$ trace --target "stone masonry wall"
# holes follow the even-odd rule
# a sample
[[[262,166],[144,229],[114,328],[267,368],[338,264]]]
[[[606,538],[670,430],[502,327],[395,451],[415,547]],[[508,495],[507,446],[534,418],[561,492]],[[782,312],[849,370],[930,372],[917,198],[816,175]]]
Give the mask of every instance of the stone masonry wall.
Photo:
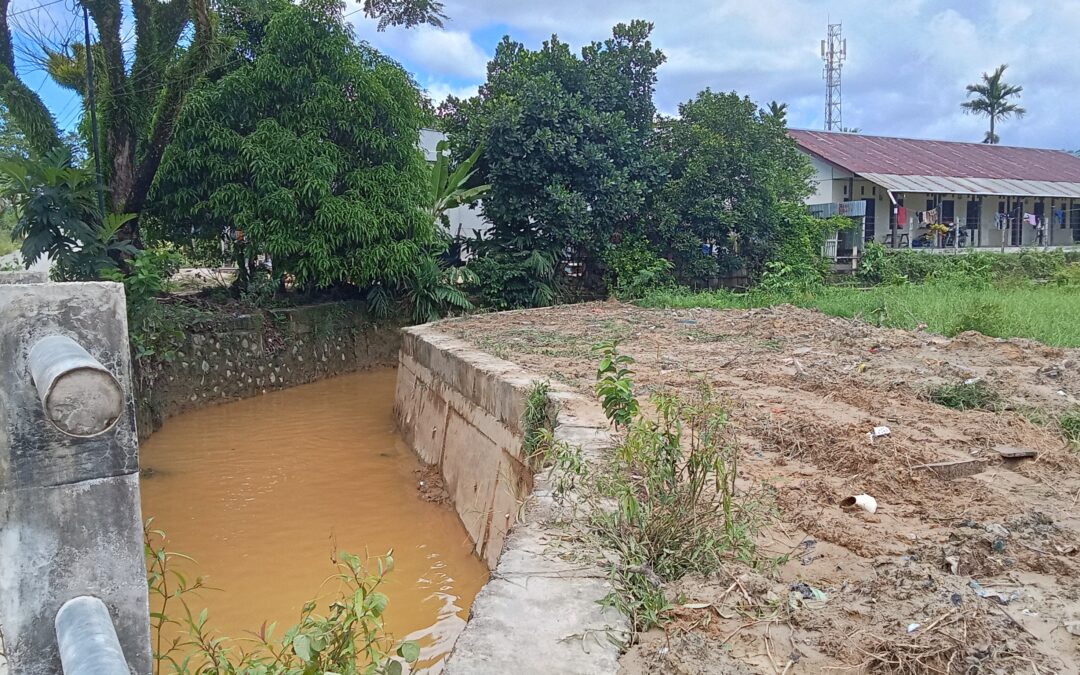
[[[397,327],[373,325],[361,302],[334,302],[227,319],[209,328],[190,333],[172,362],[137,363],[136,392],[139,439],[145,439],[167,419],[185,411],[223,402],[253,397],[272,390],[283,389],[337,375],[373,367],[395,365],[400,342],[400,331]]]

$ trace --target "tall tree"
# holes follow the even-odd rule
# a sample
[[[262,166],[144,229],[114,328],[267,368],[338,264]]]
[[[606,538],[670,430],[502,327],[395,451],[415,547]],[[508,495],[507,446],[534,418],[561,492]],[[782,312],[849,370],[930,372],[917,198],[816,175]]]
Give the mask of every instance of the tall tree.
[[[356,44],[335,0],[246,0],[223,8],[223,34],[235,40],[238,65],[223,74],[213,74],[189,94],[155,184],[152,210],[161,215],[167,239],[184,242],[193,235],[216,242],[235,228],[249,245],[242,252],[248,261],[254,253],[270,253],[276,274],[288,273],[303,287],[323,287],[349,283],[360,287],[397,286],[409,278],[435,245],[435,223],[430,211],[429,174],[419,147],[420,93],[408,74],[397,64],[365,44]]]
[[[756,276],[785,243],[792,209],[786,207],[795,204],[801,213],[801,200],[810,193],[811,166],[788,135],[782,120],[758,108],[753,101],[733,93],[716,93],[706,89],[693,100],[680,105],[680,118],[666,122],[660,138],[669,163],[669,178],[662,187],[663,217],[651,226],[649,236],[674,263],[678,278],[693,285],[715,274],[727,274],[745,266]]]
[[[996,133],[996,122],[1014,117],[1021,118],[1026,114],[1026,109],[1011,100],[1021,94],[1023,87],[1006,83],[1002,78],[1008,64],[1002,64],[991,74],[983,73],[981,81],[966,87],[969,100],[961,103],[966,113],[983,115],[989,118],[989,129],[983,142],[989,144],[996,144],[1001,140]]]
[[[485,286],[495,304],[521,305],[550,303],[554,298],[545,282],[562,270],[568,253],[587,271],[616,233],[637,227],[654,174],[649,148],[655,110],[652,98],[657,69],[665,58],[649,41],[652,25],[642,20],[616,26],[609,39],[586,46],[579,57],[555,35],[535,52],[505,37],[488,66],[488,77],[476,97],[464,101],[451,97],[441,110],[456,156],[463,157],[483,146],[475,180],[492,185],[481,206],[492,227],[490,238],[479,244],[478,274],[490,273]]]
[[[186,95],[210,68],[232,65],[235,54],[215,37],[211,0],[130,0],[135,40],[134,49],[127,50],[120,33],[124,10],[120,0],[82,0],[97,31],[92,51],[97,76],[103,162],[110,209],[117,212],[140,212],[169,142]],[[13,119],[35,151],[42,153],[60,144],[60,135],[53,116],[33,89],[27,86],[16,71],[8,9],[11,0],[0,0],[0,98],[7,106]],[[365,13],[380,19],[380,28],[393,24],[442,23],[441,4],[432,0],[364,0]],[[82,50],[72,47],[68,52],[45,55],[58,82],[85,96],[85,58],[80,56]],[[131,221],[125,233],[129,239],[138,240],[136,221]],[[332,2],[340,16],[344,2]]]

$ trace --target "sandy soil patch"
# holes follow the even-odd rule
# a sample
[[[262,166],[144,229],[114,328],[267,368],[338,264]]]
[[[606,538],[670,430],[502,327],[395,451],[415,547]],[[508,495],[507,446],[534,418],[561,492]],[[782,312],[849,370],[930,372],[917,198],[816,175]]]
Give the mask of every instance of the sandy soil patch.
[[[952,340],[925,332],[884,329],[791,306],[751,310],[649,310],[616,303],[595,303],[452,319],[441,324],[448,333],[591,395],[596,361],[589,348],[600,340],[620,338],[622,350],[637,359],[635,380],[642,398],[652,388],[692,391],[705,380],[728,401],[742,450],[740,479],[747,485],[770,485],[778,516],[763,537],[762,547],[782,560],[775,569],[756,572],[737,566],[708,578],[686,578],[667,588],[677,607],[667,633],[647,634],[622,660],[626,673],[993,672],[1080,672],[1080,519],[1080,461],[1055,428],[1056,415],[1080,404],[1080,351],[1059,349],[1024,340],[998,340],[967,332]],[[926,400],[928,389],[977,378],[1000,394],[1006,410],[958,412]],[[877,513],[840,509],[843,498],[862,493],[875,496]],[[1004,446],[1035,451],[1034,458],[1006,459],[997,451]],[[891,432],[872,441],[867,434],[882,425]],[[922,468],[937,463],[956,463],[942,471]]]

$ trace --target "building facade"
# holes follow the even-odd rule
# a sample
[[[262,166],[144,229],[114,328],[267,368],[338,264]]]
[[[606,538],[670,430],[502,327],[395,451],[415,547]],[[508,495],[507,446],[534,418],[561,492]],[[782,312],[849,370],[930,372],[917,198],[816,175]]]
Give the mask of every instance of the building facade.
[[[855,229],[841,234],[834,245],[839,257],[855,256],[866,242],[875,241],[887,246],[929,249],[1051,247],[1080,245],[1080,158],[1060,151],[983,144],[916,140],[835,132],[792,130],[790,134],[813,164],[815,193],[806,201],[810,206],[863,201],[866,208]]]

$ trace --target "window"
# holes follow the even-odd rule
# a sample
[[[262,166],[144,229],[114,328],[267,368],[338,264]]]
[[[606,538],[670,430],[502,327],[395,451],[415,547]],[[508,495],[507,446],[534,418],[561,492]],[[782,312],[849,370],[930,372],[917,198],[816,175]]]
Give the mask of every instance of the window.
[[[968,200],[966,208],[966,225],[969,230],[978,230],[980,225],[981,205],[981,201],[977,200]]]
[[[943,200],[940,205],[939,222],[947,223],[951,223],[955,221],[955,215],[954,200],[948,199],[950,200]]]
[[[872,198],[864,199],[866,206],[866,210],[863,222],[864,224],[864,242],[874,241],[876,233],[876,201]]]

